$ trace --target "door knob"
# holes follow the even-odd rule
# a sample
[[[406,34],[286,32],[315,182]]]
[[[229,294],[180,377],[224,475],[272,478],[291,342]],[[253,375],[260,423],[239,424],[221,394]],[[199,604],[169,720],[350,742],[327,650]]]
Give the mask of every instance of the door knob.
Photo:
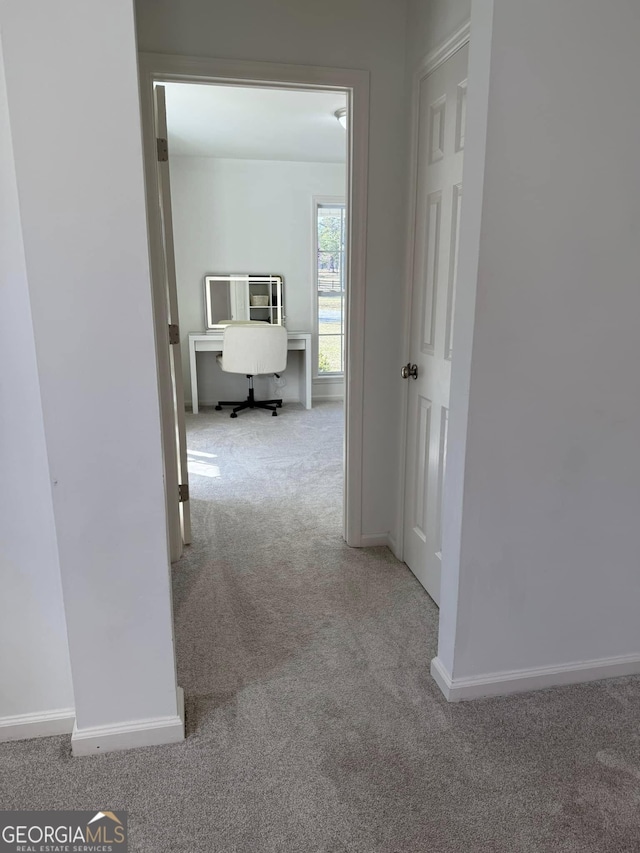
[[[408,379],[406,378],[412,377],[414,380],[417,379],[418,373],[418,369],[416,364],[409,363],[401,368],[401,375],[403,379]]]

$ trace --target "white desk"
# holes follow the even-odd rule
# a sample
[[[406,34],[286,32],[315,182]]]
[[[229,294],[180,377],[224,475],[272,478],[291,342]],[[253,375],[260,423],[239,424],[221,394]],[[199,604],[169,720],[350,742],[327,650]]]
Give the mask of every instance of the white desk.
[[[189,352],[192,398],[192,413],[197,414],[199,410],[198,399],[197,364],[196,352],[205,352],[222,353],[223,329],[219,332],[207,333],[189,333]],[[302,351],[304,360],[304,404],[306,409],[311,409],[312,403],[312,365],[311,334],[303,332],[288,332],[288,351]]]

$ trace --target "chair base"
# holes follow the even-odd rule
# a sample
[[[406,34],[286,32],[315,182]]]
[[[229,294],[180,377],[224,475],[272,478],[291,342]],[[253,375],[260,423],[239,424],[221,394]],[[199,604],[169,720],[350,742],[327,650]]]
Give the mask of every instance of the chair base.
[[[256,408],[270,410],[273,417],[277,416],[277,408],[282,408],[282,399],[266,400],[256,400],[254,396],[254,389],[250,386],[248,397],[243,401],[219,401],[215,408],[217,411],[221,411],[223,406],[230,406],[234,407],[230,415],[231,418],[237,418],[238,412],[248,409],[254,409]]]

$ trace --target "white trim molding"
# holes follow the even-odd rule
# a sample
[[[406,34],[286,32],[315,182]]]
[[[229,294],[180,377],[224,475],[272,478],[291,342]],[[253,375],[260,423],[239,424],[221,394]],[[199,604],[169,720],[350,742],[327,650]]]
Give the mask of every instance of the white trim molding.
[[[396,558],[402,561],[399,551],[398,543],[396,537],[390,532],[386,533],[374,534],[366,534],[362,536],[361,543],[362,547],[377,547],[384,546],[388,548]]]
[[[344,393],[342,389],[339,392],[333,395],[325,394],[316,394],[314,392],[312,398],[314,403],[317,402],[344,402]]]
[[[426,76],[431,73],[441,65],[470,40],[471,23],[469,18],[464,24],[442,43],[427,54],[420,62],[418,68],[418,74],[422,77]]]
[[[431,661],[431,674],[447,700],[452,702],[538,690],[546,688],[632,675],[640,674],[640,653],[631,655],[551,666],[495,673],[472,677],[452,678],[441,660],[437,657]]]
[[[391,533],[387,534],[387,543],[389,548],[393,554],[398,560],[402,561],[402,554],[397,536],[396,536]]]
[[[182,688],[177,687],[178,713],[173,716],[134,721],[116,725],[79,729],[74,725],[71,741],[73,756],[84,756],[139,747],[164,745],[181,742],[185,738],[184,725],[184,696]]]
[[[361,538],[361,547],[374,547],[385,546],[391,548],[391,541],[388,533],[382,533],[378,534],[364,534]]]
[[[65,708],[45,712],[24,714],[0,718],[0,742],[58,735],[71,733],[75,722],[75,708]]]
[[[312,194],[311,199],[311,277],[313,294],[311,323],[312,333],[312,348],[313,356],[312,381],[319,384],[337,382],[344,384],[345,378],[345,373],[331,374],[320,374],[318,369],[319,365],[319,308],[317,255],[318,257],[318,207],[332,205],[345,208],[345,223],[348,216],[348,209],[347,200],[344,195],[332,195]],[[348,258],[348,250],[345,246],[345,258]],[[347,293],[342,308],[346,308],[346,303]],[[348,290],[348,277],[346,283],[346,290]]]
[[[344,538],[350,546],[360,546],[362,537],[362,512],[364,368],[364,340],[366,276],[370,72],[363,70],[347,69],[149,53],[139,53],[139,70],[151,266],[155,305],[158,301],[158,293],[164,286],[156,168],[156,149],[153,108],[153,87],[156,82],[193,82],[277,88],[337,91],[346,94],[349,120],[347,127],[348,270],[346,347],[345,438]],[[159,371],[163,370],[163,345],[156,342]],[[156,334],[166,335],[166,328],[156,330]]]

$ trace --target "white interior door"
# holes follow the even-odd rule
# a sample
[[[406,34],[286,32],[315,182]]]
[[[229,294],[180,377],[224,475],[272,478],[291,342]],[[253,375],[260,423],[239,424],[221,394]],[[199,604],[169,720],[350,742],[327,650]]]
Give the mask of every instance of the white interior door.
[[[456,282],[465,126],[468,49],[466,44],[430,74],[418,78],[414,98],[414,118],[417,131],[414,158],[415,201],[411,258],[411,323],[408,355],[410,368],[415,365],[418,378],[409,377],[405,483],[404,560],[437,604],[440,598],[442,497],[446,460],[451,358],[453,350],[453,308]]]
[[[188,476],[184,394],[180,342],[180,335],[172,221],[165,96],[165,88],[157,84],[154,88],[155,126],[158,154],[157,171],[161,222],[164,277],[162,293],[157,295],[166,309],[167,338],[170,388],[161,389],[165,462],[165,472],[169,494],[175,494],[175,502],[169,501],[169,529],[172,561],[178,559],[182,552],[182,544],[189,544],[191,540],[191,527]]]

